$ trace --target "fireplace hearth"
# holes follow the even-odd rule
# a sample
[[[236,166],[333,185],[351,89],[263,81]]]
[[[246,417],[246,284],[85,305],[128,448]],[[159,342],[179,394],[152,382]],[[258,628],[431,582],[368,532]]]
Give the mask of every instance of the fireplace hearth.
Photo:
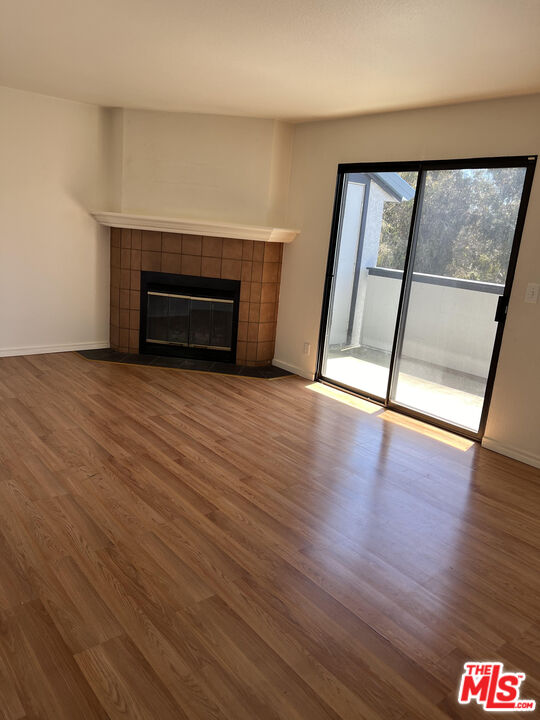
[[[140,326],[139,351],[144,354],[167,355],[235,363],[236,359],[240,282],[233,280],[141,271]]]

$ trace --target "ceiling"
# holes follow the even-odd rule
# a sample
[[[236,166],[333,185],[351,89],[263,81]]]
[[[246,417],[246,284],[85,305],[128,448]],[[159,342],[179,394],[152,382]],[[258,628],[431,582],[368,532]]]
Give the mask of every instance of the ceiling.
[[[540,0],[0,0],[0,84],[102,105],[302,120],[440,104],[540,91]]]

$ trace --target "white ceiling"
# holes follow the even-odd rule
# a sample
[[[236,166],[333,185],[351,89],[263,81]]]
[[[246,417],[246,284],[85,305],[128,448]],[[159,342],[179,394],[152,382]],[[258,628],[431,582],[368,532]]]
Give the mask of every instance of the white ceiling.
[[[102,105],[291,119],[329,117],[540,91],[540,0],[0,0],[0,84]]]

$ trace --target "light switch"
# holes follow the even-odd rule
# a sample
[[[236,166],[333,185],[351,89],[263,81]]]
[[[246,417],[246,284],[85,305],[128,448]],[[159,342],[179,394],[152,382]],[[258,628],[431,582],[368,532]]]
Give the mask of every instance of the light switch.
[[[527,286],[525,296],[525,302],[528,303],[535,304],[538,302],[540,290],[540,284],[536,283],[529,283]]]

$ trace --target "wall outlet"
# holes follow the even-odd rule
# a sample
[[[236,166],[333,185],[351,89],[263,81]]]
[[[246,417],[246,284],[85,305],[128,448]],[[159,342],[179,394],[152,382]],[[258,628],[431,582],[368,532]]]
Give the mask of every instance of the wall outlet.
[[[535,304],[538,302],[540,291],[540,284],[536,283],[529,283],[527,286],[525,296],[525,302],[528,303]]]
[[[303,348],[303,352],[304,354],[309,356],[311,353],[311,344],[307,342],[305,342]]]

